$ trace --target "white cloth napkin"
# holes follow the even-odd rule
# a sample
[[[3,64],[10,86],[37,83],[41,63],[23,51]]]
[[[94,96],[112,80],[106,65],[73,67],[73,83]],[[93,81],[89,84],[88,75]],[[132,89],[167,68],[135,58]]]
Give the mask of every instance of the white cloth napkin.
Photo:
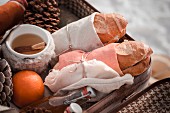
[[[95,89],[100,92],[106,93],[110,93],[112,91],[116,89],[119,89],[122,85],[127,84],[133,84],[133,81],[134,77],[133,77],[129,74],[127,74],[121,77],[118,73],[104,63],[100,61],[93,59],[94,60],[85,61],[81,63],[72,64],[65,67],[60,70],[52,70],[46,78],[44,84],[50,88],[51,90],[52,91],[56,93],[56,92],[65,91],[70,91],[75,90],[81,88],[85,86],[89,86]],[[86,77],[83,77],[83,72],[85,73]]]

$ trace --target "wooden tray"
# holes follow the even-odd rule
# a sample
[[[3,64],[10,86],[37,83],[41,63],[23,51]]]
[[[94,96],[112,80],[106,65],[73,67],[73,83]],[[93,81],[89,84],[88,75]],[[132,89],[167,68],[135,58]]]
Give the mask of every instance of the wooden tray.
[[[140,75],[136,77],[135,77],[133,85],[125,85],[123,86],[119,89],[114,91],[108,95],[100,101],[96,103],[87,103],[82,106],[84,110],[84,112],[89,113],[95,112],[97,113],[101,112],[105,113],[109,111],[113,111],[113,110],[118,108],[121,104],[127,101],[128,99],[133,97],[134,96],[130,94],[135,94],[142,90],[146,87],[151,73],[151,69],[149,68],[147,71]],[[59,4],[59,8],[61,9],[61,13],[60,17],[61,21],[59,25],[59,29],[60,28],[72,22],[89,15],[93,13],[94,12],[100,12],[97,10],[87,2],[84,0],[58,0]],[[120,40],[120,42],[124,40],[125,39],[132,40],[134,39],[127,34]],[[59,112],[58,110],[57,112]]]
[[[123,86],[119,89],[112,92],[98,102],[96,103],[86,103],[82,105],[83,111],[83,112],[88,113],[97,113],[102,112],[100,113],[112,112],[118,109],[122,109],[119,107],[124,103],[126,103],[129,99],[133,98],[133,96],[142,90],[147,86],[148,82],[151,72],[151,68],[149,67],[145,72],[140,75],[136,76],[134,80],[134,84],[130,85],[125,85]],[[84,0],[58,0],[59,4],[59,8],[61,9],[61,17],[60,15],[61,21],[58,28],[60,28],[72,22],[80,19],[93,13],[94,12],[100,12],[97,10],[87,2]],[[63,113],[64,108],[56,108],[52,110],[52,111],[56,113]],[[118,42],[122,42],[125,39],[131,40],[135,40],[127,34]]]

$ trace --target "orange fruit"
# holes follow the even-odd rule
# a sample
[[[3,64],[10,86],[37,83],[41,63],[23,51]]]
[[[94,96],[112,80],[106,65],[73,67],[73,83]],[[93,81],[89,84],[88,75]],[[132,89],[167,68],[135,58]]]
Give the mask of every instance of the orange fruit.
[[[28,105],[35,101],[36,101],[42,98],[44,94],[44,86],[43,82],[41,78],[36,72],[32,71],[21,71],[17,73],[13,76],[12,80],[13,82],[13,95],[12,99],[15,104],[19,107],[23,107]]]

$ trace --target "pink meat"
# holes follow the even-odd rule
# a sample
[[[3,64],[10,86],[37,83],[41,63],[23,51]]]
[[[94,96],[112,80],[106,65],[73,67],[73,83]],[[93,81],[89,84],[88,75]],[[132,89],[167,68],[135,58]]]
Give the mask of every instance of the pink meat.
[[[102,47],[92,51],[92,52],[85,53],[84,51],[78,50],[73,51],[60,55],[59,59],[59,63],[57,67],[57,69],[61,70],[62,68],[66,66],[74,63],[81,60],[82,58],[82,56],[84,56],[88,55],[86,59],[86,61],[94,59],[104,62],[104,63],[113,69],[121,75],[123,75],[123,74],[119,66],[118,60],[117,59],[117,55],[115,49],[115,47],[116,43],[111,43],[113,44],[110,44],[106,46]]]

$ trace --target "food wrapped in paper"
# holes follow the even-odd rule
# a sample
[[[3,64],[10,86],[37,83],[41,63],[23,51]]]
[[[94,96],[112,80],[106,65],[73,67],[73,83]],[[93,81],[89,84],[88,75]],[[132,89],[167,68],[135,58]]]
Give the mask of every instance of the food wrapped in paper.
[[[60,70],[57,70],[53,69],[46,78],[44,84],[48,86],[53,92],[59,92],[59,90],[66,91],[70,91],[81,88],[85,86],[89,86],[97,90],[98,91],[105,93],[108,93],[116,89],[119,89],[122,85],[127,84],[132,84],[133,82],[133,78],[132,76],[128,74],[122,77],[114,70],[108,66],[104,63],[100,61],[98,61],[94,59],[95,60],[92,60],[81,62],[74,64],[69,65],[65,67]]]
[[[121,15],[117,14],[106,14],[94,13],[90,15],[75,22],[71,23],[55,32],[52,35],[54,39],[55,47],[56,45],[55,49],[56,55],[59,55],[69,50],[77,50],[77,49],[85,51],[90,51],[103,46],[103,43],[114,42],[118,41],[119,39],[125,35],[126,28],[127,22]]]
[[[93,25],[94,17],[96,13],[94,13],[91,15],[86,17],[75,22],[71,23],[57,31],[52,34],[56,48],[55,46],[55,53],[58,55],[62,53],[67,50],[71,49],[73,50],[78,49],[86,51],[90,51],[97,48],[102,47],[103,45],[98,36],[96,33],[96,32]]]
[[[147,65],[139,66],[145,58],[149,59],[150,54],[151,55],[152,51],[149,47],[141,43],[134,41],[130,41],[128,42],[124,42],[120,44],[114,43],[108,45],[97,49],[87,53],[83,52],[84,51],[77,50],[70,52],[64,54],[59,57],[59,61],[57,65],[55,66],[53,71],[46,77],[45,81],[45,85],[46,85],[54,92],[56,92],[60,90],[71,90],[79,88],[87,85],[92,87],[101,92],[108,92],[112,91],[117,88],[126,83],[124,77],[126,78],[128,73],[132,73],[138,71],[136,70],[140,70],[145,71],[148,67],[149,63],[148,59],[146,63]],[[140,54],[135,60],[135,66],[133,62],[129,62],[132,64],[131,65],[127,64],[133,70],[127,71],[128,72],[123,74],[122,71],[119,66],[120,64],[119,60],[117,58],[117,53],[122,53],[119,51],[128,51],[129,55],[128,60],[126,56],[122,60],[126,61],[130,61],[134,58],[134,54]],[[128,47],[120,50],[119,46],[127,45],[127,43],[132,45]],[[132,80],[132,77],[127,79],[128,80]],[[95,84],[100,84],[100,86],[96,86]],[[138,66],[137,67],[139,68],[132,68],[134,67]],[[117,83],[117,80],[119,80],[119,83]],[[121,77],[120,76],[120,75],[125,75]],[[105,86],[106,82],[108,84]],[[145,51],[146,52],[141,52],[141,51]],[[137,50],[142,50],[140,51]],[[129,53],[134,53],[132,54]]]
[[[152,49],[150,47],[143,43],[135,41],[126,41],[122,43],[116,43],[108,44],[108,45],[97,49],[87,53],[83,51],[79,50],[74,51],[70,52],[64,54],[59,56],[59,61],[54,68],[55,69],[59,69],[59,70],[68,65],[75,63],[75,61],[80,61],[84,55],[85,59],[85,60],[89,60],[96,59],[103,62],[114,70],[121,75],[128,73],[132,74],[134,76],[138,75],[144,72],[148,67],[150,62],[150,58],[149,58],[152,53]],[[123,70],[123,74],[122,72]]]
[[[110,44],[106,46],[96,49],[90,52],[87,52],[87,53],[83,51],[79,50],[77,50],[70,52],[64,54],[59,56],[59,60],[58,65],[55,66],[54,69],[58,69],[61,70],[62,68],[67,66],[68,65],[76,63],[77,61],[80,62],[82,60],[91,60],[95,59],[103,62],[107,65],[113,69],[118,73],[121,75],[123,75],[123,74],[119,66],[115,49],[116,43],[111,43],[113,44]]]

